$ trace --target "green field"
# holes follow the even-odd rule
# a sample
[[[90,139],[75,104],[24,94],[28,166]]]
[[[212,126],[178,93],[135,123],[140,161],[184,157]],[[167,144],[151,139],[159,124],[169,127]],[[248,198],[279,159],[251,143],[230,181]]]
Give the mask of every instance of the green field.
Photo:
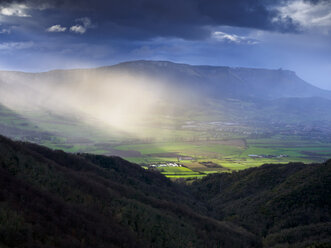
[[[238,125],[231,125],[230,129],[238,129],[237,133],[218,131],[211,118],[207,119],[205,115],[188,112],[176,119],[155,117],[148,122],[159,124],[164,123],[159,127],[149,127],[142,130],[145,136],[137,137],[112,129],[106,129],[98,123],[92,126],[77,120],[78,117],[63,118],[47,113],[39,114],[27,112],[24,117],[5,108],[0,106],[0,127],[5,135],[15,139],[33,142],[52,148],[74,153],[88,153],[119,156],[148,168],[150,164],[173,162],[180,164],[185,167],[167,168],[157,168],[161,173],[170,178],[200,178],[210,173],[229,172],[259,166],[267,163],[310,162],[323,162],[331,157],[331,141],[323,142],[315,138],[291,135],[270,135],[266,138],[247,138],[250,136],[237,134],[248,128]],[[194,115],[195,124],[189,129],[183,128],[181,124],[186,124],[191,115]],[[169,124],[178,123],[176,127]],[[196,121],[201,118],[200,122]]]
[[[128,151],[132,150],[141,152],[141,157],[125,157],[129,161],[142,164],[147,164],[162,162],[176,162],[185,166],[189,169],[202,175],[227,171],[232,170],[240,170],[269,163],[307,162],[306,163],[325,161],[331,157],[331,144],[316,142],[298,140],[294,138],[289,140],[276,137],[268,139],[246,139],[242,142],[238,139],[222,141],[196,142],[162,143],[144,144],[122,145],[116,147],[116,149]],[[185,177],[186,171],[175,171],[183,168],[170,168],[160,172],[169,177]],[[248,155],[257,155],[266,157],[251,157]],[[211,162],[213,166],[207,166],[205,162]]]
[[[157,170],[167,177],[175,179],[180,178],[201,178],[207,175],[206,173],[194,171],[186,167],[159,167],[161,168],[157,168]]]

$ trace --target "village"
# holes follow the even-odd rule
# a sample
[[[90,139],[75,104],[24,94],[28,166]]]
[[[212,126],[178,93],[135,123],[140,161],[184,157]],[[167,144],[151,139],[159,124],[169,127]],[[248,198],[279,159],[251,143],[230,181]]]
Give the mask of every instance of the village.
[[[154,168],[163,167],[182,167],[182,166],[181,164],[173,163],[163,163],[159,164],[152,164],[148,166]]]
[[[252,154],[247,155],[252,158],[282,158],[289,157],[289,156],[284,154],[276,155],[266,155],[264,154],[260,155]]]

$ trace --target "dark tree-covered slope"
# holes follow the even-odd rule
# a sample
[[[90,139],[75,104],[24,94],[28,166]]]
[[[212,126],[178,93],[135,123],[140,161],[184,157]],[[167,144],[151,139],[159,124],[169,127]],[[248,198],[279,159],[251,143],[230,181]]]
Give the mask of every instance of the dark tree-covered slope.
[[[15,142],[0,136],[0,247],[234,247],[331,247],[331,217],[330,213],[331,193],[331,161],[321,164],[306,164],[268,165],[229,174],[211,175],[188,186],[173,183],[158,173],[145,170],[120,158],[83,154],[75,155],[53,150],[30,143]]]
[[[240,227],[228,222],[221,222],[204,215],[206,210],[202,203],[197,202],[188,192],[159,174],[149,172],[120,158],[89,155],[74,155],[52,150],[32,144],[15,142],[0,136],[0,247],[259,247],[260,243],[257,237]]]
[[[326,244],[331,245],[331,215],[330,211],[331,201],[331,160],[325,163],[308,165],[297,163],[293,163],[282,165],[268,165],[229,174],[212,175],[194,184],[193,190],[200,200],[207,203],[210,212],[216,219],[230,221],[243,227],[261,237],[265,247],[307,247],[319,244]]]

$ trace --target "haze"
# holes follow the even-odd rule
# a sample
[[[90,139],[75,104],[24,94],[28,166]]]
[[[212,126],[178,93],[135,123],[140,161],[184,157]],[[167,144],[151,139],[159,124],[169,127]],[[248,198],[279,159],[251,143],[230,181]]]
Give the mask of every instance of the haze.
[[[78,70],[76,71],[63,71],[53,72],[36,75],[31,74],[7,72],[2,74],[1,80],[0,103],[8,108],[33,122],[36,122],[28,116],[44,115],[50,113],[60,118],[71,119],[83,122],[92,126],[101,128],[106,132],[115,130],[127,133],[137,137],[144,136],[143,128],[149,127],[153,124],[151,120],[153,116],[164,115],[172,112],[171,108],[172,104],[168,104],[166,112],[160,110],[162,101],[167,98],[172,99],[170,92],[176,92],[164,83],[158,82],[160,79],[138,75],[131,75],[127,73],[103,72],[95,70],[83,71]]]

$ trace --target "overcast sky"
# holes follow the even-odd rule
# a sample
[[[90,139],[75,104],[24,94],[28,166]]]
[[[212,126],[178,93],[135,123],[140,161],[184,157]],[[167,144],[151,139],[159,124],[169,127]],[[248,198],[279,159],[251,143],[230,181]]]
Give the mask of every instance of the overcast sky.
[[[176,0],[43,0],[9,1],[0,0],[0,70],[44,71],[61,68],[91,67],[113,64],[124,61],[141,59],[164,60],[192,64],[224,65],[238,67],[280,68],[293,70],[305,80],[320,87],[331,90],[331,0]]]

